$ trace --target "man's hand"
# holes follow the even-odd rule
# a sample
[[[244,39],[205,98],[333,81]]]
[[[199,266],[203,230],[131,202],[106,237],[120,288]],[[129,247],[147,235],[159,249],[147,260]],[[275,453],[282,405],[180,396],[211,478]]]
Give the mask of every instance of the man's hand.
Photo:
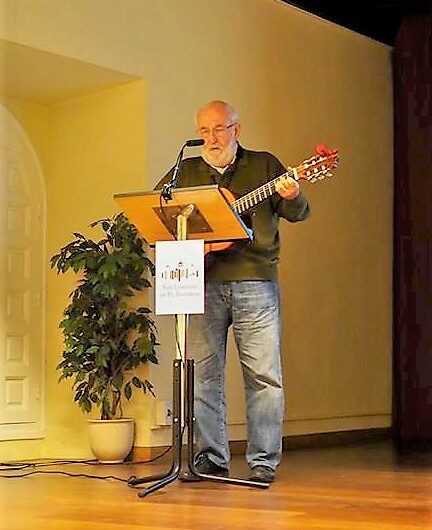
[[[294,199],[299,195],[300,189],[298,182],[290,176],[280,180],[276,184],[276,190],[279,195],[284,199],[290,200]]]

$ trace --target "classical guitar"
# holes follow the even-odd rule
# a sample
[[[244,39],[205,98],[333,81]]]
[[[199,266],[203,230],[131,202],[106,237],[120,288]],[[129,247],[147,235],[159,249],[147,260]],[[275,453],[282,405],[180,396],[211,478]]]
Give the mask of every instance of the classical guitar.
[[[289,167],[287,171],[252,191],[237,199],[227,188],[221,188],[221,191],[230,203],[235,212],[240,215],[246,212],[275,193],[277,190],[277,184],[290,176],[297,181],[304,180],[314,183],[327,177],[332,177],[332,169],[336,168],[339,160],[338,150],[329,148],[323,144],[316,145],[316,155],[305,160],[296,167]],[[211,243],[205,244],[205,253],[224,250],[230,247],[234,242],[229,242]]]

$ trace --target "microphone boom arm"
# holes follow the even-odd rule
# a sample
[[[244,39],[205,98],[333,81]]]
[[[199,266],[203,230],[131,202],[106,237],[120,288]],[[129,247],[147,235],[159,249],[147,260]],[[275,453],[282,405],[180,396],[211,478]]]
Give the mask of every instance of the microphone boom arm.
[[[174,167],[173,173],[170,181],[163,186],[161,191],[161,195],[164,199],[167,202],[172,199],[172,191],[177,185],[178,178],[179,174],[180,165],[182,160],[185,147],[192,147],[199,146],[204,144],[204,139],[193,139],[191,140],[187,140],[182,147],[177,158],[176,163]]]

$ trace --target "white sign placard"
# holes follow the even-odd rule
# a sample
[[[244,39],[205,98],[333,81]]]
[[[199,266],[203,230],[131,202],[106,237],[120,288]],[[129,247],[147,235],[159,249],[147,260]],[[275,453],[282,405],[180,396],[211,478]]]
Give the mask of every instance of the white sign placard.
[[[186,240],[184,241],[161,241],[155,243],[156,255],[155,263],[156,269],[155,294],[155,314],[159,315],[176,314],[204,314],[204,240]]]

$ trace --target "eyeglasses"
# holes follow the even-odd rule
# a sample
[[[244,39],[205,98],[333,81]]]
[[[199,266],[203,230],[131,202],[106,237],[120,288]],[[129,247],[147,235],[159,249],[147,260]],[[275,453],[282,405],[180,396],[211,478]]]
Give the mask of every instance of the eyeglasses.
[[[225,136],[223,135],[227,134],[228,130],[237,124],[233,123],[227,126],[218,126],[212,129],[204,128],[202,128],[198,129],[198,132],[202,138],[209,138],[212,134],[218,137]]]

